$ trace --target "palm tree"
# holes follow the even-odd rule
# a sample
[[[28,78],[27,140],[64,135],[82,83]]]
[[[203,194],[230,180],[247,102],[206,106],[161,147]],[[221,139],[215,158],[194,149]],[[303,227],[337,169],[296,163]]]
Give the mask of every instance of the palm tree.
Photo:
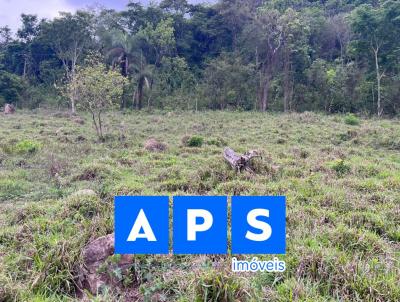
[[[122,76],[130,77],[132,82],[136,85],[135,91],[133,95],[133,106],[140,110],[142,107],[145,88],[150,89],[152,85],[152,71],[149,67],[143,53],[140,43],[140,39],[135,36],[130,35],[124,31],[120,30],[113,30],[103,38],[110,47],[107,55],[113,68],[120,68]],[[122,109],[125,107],[125,103],[121,104]]]

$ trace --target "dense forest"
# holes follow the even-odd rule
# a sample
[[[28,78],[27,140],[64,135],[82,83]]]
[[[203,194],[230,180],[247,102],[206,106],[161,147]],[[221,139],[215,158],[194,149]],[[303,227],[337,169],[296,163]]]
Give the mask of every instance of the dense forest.
[[[104,9],[85,10],[74,13],[61,13],[60,17],[53,20],[41,20],[35,15],[21,15],[21,27],[14,34],[7,26],[0,29],[0,104],[13,103],[19,108],[53,107],[75,109],[75,103],[79,109],[79,94],[71,93],[70,84],[77,80],[80,72],[96,58],[105,67],[104,72],[113,71],[109,75],[123,77],[118,83],[124,86],[116,105],[122,109],[160,108],[169,110],[232,109],[247,110],[349,112],[382,115],[394,115],[400,112],[400,1],[385,0],[221,0],[214,4],[190,4],[185,0],[165,0],[147,7],[131,1],[123,11]]]

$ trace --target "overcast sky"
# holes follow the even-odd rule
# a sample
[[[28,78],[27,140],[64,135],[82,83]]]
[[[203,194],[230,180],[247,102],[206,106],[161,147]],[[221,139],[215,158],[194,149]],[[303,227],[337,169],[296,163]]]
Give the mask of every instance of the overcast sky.
[[[65,11],[72,12],[80,8],[84,8],[95,4],[99,4],[108,8],[121,9],[125,7],[129,0],[0,0],[0,26],[8,25],[14,32],[19,27],[20,23],[20,17],[21,13],[31,14],[35,14],[42,18],[53,18],[57,16],[59,11]],[[191,3],[210,2],[206,0],[188,0]],[[140,0],[144,4],[148,4],[150,0]]]

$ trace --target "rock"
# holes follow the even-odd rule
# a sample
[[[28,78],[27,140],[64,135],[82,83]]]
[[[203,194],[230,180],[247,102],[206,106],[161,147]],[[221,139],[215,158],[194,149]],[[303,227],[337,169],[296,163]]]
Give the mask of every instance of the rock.
[[[167,149],[167,145],[164,143],[160,142],[153,138],[147,140],[144,146],[144,147],[147,151],[156,152],[164,151]]]
[[[83,251],[83,258],[86,265],[90,273],[96,273],[95,265],[97,262],[106,260],[110,256],[114,253],[114,234],[109,234],[109,235],[98,238],[92,242],[87,245]]]
[[[15,107],[11,104],[5,104],[4,110],[4,114],[14,114],[15,112]]]
[[[107,261],[109,257],[114,254],[114,233],[98,238],[88,244],[82,251],[83,265],[80,269],[79,276],[79,284],[81,288],[89,291],[94,295],[99,293],[107,287],[112,289],[115,291],[122,291],[123,288],[120,280],[112,276],[109,272],[117,270],[121,271],[122,276],[127,273],[133,262],[133,255],[122,255],[117,262],[113,261]]]
[[[86,124],[85,123],[85,120],[82,118],[78,116],[76,116],[72,118],[72,121],[77,124],[82,125]]]

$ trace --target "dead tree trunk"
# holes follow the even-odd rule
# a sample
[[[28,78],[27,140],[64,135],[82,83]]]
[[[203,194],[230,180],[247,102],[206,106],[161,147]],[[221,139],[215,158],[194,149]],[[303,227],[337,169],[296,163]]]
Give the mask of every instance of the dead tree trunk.
[[[261,156],[258,151],[252,150],[251,150],[242,155],[236,153],[230,148],[225,148],[224,151],[224,158],[230,165],[230,166],[238,172],[245,170],[250,172],[254,172],[250,164],[250,160],[255,157],[261,157]]]

